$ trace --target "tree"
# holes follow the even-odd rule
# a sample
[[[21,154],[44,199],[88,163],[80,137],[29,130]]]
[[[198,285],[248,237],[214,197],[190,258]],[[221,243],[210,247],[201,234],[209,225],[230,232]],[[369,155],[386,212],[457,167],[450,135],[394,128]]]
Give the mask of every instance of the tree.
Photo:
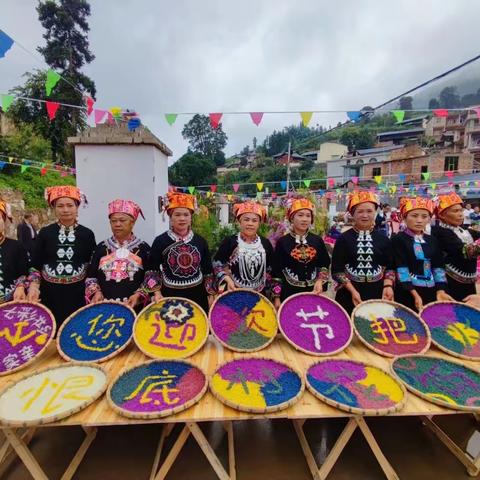
[[[169,179],[171,184],[184,187],[209,184],[215,182],[216,166],[213,160],[196,153],[188,152],[175,162],[169,169]]]
[[[257,148],[257,138],[255,137],[254,136],[252,141],[253,149],[255,152]]]
[[[413,98],[410,96],[404,96],[399,99],[399,109],[404,110],[413,110]]]
[[[339,140],[341,144],[348,146],[350,152],[357,149],[364,149],[373,147],[375,139],[374,133],[367,128],[363,127],[352,126],[350,127],[346,127],[342,129]]]
[[[438,109],[440,106],[438,100],[435,98],[431,98],[429,102],[428,107],[430,109]]]
[[[90,14],[90,6],[87,0],[45,0],[38,3],[37,10],[40,22],[47,32],[43,35],[47,45],[36,48],[43,56],[47,64],[60,74],[62,78],[54,89],[50,97],[46,98],[45,87],[46,72],[37,70],[26,73],[26,83],[11,90],[17,96],[52,100],[73,105],[85,105],[84,95],[88,94],[94,99],[96,92],[94,82],[80,71],[83,66],[92,62],[95,58],[90,50],[87,36],[89,29],[87,18]],[[50,140],[53,158],[72,158],[71,149],[68,148],[67,137],[74,135],[86,126],[86,115],[82,109],[60,107],[54,120],[50,122],[46,114],[44,104],[17,100],[9,110],[9,114],[16,124],[26,123],[34,126],[35,131]]]
[[[189,142],[189,150],[194,153],[199,154],[212,160],[218,166],[225,164],[225,157],[222,151],[225,147],[228,139],[226,134],[223,131],[221,122],[217,128],[212,127],[209,117],[205,115],[196,114],[184,127],[182,131],[183,138]]]
[[[439,101],[441,108],[451,109],[454,108],[459,108],[461,105],[460,97],[457,93],[457,88],[452,86],[448,87],[445,87],[440,93],[439,97]]]

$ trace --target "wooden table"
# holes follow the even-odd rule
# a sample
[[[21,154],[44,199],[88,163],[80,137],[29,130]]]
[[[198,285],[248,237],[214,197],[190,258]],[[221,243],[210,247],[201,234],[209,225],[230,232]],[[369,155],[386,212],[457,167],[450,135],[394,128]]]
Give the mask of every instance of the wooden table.
[[[107,426],[153,423],[164,423],[156,453],[150,479],[159,480],[164,478],[190,435],[194,437],[219,478],[223,480],[236,478],[234,447],[233,421],[263,418],[286,418],[292,421],[310,470],[314,479],[325,479],[358,426],[388,479],[398,479],[397,475],[381,450],[366,422],[365,417],[346,413],[321,402],[306,390],[298,402],[286,410],[269,414],[252,414],[240,412],[223,404],[209,392],[193,407],[176,415],[156,420],[135,420],[120,416],[109,406],[105,396],[84,410],[61,421],[45,426],[81,426],[85,431],[86,437],[61,479],[71,479],[94,438],[99,427]],[[445,434],[431,418],[435,415],[457,414],[466,413],[433,405],[409,393],[404,409],[390,416],[422,416],[425,423],[465,466],[471,475],[476,475],[480,470],[480,455],[473,460]],[[349,421],[323,464],[318,466],[303,430],[304,422],[310,419],[335,418],[349,417]],[[34,478],[42,480],[48,479],[28,448],[28,444],[36,429],[18,429],[1,427],[6,440],[0,448],[0,477],[17,454]],[[267,348],[250,356],[265,356],[285,362],[303,373],[318,359],[297,351],[284,340],[279,337]],[[203,349],[189,358],[210,376],[221,362],[246,356],[226,349],[211,337]],[[228,474],[199,427],[198,422],[218,421],[223,423],[227,434],[229,459]],[[115,358],[101,364],[107,372],[110,381],[114,380],[122,370],[147,361],[147,357],[132,344]],[[365,361],[388,371],[391,360],[377,355],[365,347],[355,338],[349,348],[334,357]],[[0,388],[34,370],[63,363],[53,344],[37,362],[22,371],[0,378]],[[165,440],[176,424],[183,424],[183,428],[158,470]],[[428,354],[448,358],[444,353],[432,348]],[[477,363],[464,361],[465,365],[479,368]]]

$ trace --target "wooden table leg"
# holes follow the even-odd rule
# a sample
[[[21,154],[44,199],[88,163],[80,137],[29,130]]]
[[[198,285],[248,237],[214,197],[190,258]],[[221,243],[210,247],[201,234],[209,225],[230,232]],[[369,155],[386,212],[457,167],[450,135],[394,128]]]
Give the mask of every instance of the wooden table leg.
[[[1,433],[5,440],[0,449],[0,479],[8,468],[12,461],[18,456],[11,446],[5,435]],[[27,446],[33,437],[36,430],[35,428],[28,428],[21,434],[21,438]]]
[[[154,480],[157,472],[161,457],[162,452],[166,438],[169,436],[175,425],[173,422],[168,424],[163,424],[163,426],[161,434],[156,451],[152,468],[149,480]]]
[[[474,459],[461,448],[433,421],[431,417],[424,416],[422,419],[424,425],[428,427],[436,436],[457,458],[467,469],[468,474],[471,476],[476,476],[480,471],[480,452]]]
[[[166,476],[168,472],[173,464],[184,445],[190,434],[189,426],[185,425],[176,441],[170,451],[163,463],[158,472],[154,478],[154,480],[163,480]]]
[[[9,428],[5,428],[3,432],[7,439],[10,444],[22,461],[29,472],[35,480],[48,480],[48,478],[32,454],[23,440],[18,435],[13,429]]]
[[[363,417],[351,417],[348,421],[345,427],[319,469],[313,453],[303,430],[303,420],[293,420],[294,427],[300,442],[301,447],[314,480],[325,480],[356,429],[359,427],[388,480],[398,480],[398,476],[384,455],[370,430],[367,425]]]
[[[362,432],[376,458],[388,480],[400,480],[397,474],[381,450],[371,431],[367,425],[363,417],[356,417],[355,421]]]
[[[229,458],[229,472],[231,480],[236,480],[236,465],[235,458],[234,441],[233,422],[229,420],[227,427],[228,454]]]
[[[78,468],[88,449],[95,438],[97,434],[98,429],[95,427],[83,427],[86,434],[86,436],[82,443],[80,447],[77,451],[63,475],[62,474],[61,480],[70,480],[73,476]]]

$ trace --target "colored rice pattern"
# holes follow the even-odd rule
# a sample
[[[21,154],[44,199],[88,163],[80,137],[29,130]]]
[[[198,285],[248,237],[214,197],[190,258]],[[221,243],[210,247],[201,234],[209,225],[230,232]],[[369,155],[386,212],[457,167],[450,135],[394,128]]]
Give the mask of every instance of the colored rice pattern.
[[[252,412],[263,412],[284,409],[294,402],[303,390],[303,381],[299,374],[284,364],[273,360],[261,358],[245,358],[231,361],[219,367],[212,377],[210,385],[213,392],[221,401],[237,409]]]
[[[5,389],[0,395],[0,423],[11,425],[19,425],[44,424],[64,418],[85,408],[99,397],[105,390],[107,383],[107,377],[104,371],[98,366],[82,364],[64,364],[63,366],[47,369],[24,378]]]
[[[134,340],[138,347],[147,355],[153,358],[184,358],[193,354],[203,346],[208,336],[208,323],[205,313],[196,303],[184,298],[169,297],[147,307],[141,311],[136,320],[134,327]]]
[[[276,312],[272,304],[263,296],[257,292],[245,290],[238,290],[223,294],[217,299],[210,312],[210,325],[215,336],[226,346],[236,351],[255,351],[267,346],[273,339],[277,332],[277,325]]]
[[[480,374],[458,363],[439,358],[422,356],[408,356],[395,359],[392,365],[392,370],[405,384],[411,391],[434,403],[438,403],[447,407],[457,409],[475,410],[480,408]]]
[[[386,413],[398,410],[403,404],[405,397],[405,391],[398,382],[388,374],[379,368],[359,362],[348,360],[325,360],[312,365],[307,372],[307,384],[314,394],[328,403],[333,404],[339,408],[350,412],[369,413],[381,412]]]
[[[378,353],[388,356],[394,356],[419,353],[423,353],[430,347],[430,337],[427,327],[415,313],[399,304],[391,302],[373,300],[365,302],[356,307],[352,314],[353,321],[356,332],[366,345]]]
[[[279,312],[279,327],[283,334],[294,346],[307,353],[318,355],[326,355],[338,352],[347,347],[351,340],[353,331],[349,317],[342,307],[329,298],[309,293],[293,295],[284,301]]]
[[[44,351],[49,342],[53,338],[55,331],[55,320],[49,310],[38,304],[33,304],[25,302],[9,302],[0,306],[0,376],[17,370],[25,366],[31,362]]]
[[[60,329],[57,340],[58,347],[61,354],[69,360],[91,362],[104,360],[119,352],[127,345],[131,338],[135,319],[135,314],[131,309],[119,303],[106,302],[91,305],[84,307],[70,316]]]
[[[464,304],[456,303],[442,303],[429,304],[421,313],[421,317],[427,324],[430,330],[433,342],[442,348],[456,355],[470,358],[480,360],[480,311]]]
[[[207,388],[207,379],[203,372],[193,365],[183,361],[171,360],[160,361],[156,360],[133,368],[121,374],[115,381],[109,391],[109,400],[120,409],[120,413],[132,417],[147,417],[151,418],[165,416],[188,408],[199,400]]]

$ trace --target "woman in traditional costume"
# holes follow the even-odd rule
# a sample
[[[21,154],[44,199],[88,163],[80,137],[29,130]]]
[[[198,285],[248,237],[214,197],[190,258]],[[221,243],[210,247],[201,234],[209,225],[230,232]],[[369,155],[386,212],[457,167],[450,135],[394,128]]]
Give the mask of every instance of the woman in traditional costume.
[[[477,259],[480,255],[480,245],[474,242],[480,238],[480,232],[474,230],[462,229],[464,219],[463,212],[463,201],[456,193],[452,193],[438,196],[436,204],[436,215],[438,219],[437,225],[432,228],[432,234],[438,241],[444,257],[446,275],[448,286],[447,290],[448,294],[458,301],[464,301],[471,295],[476,294],[477,267]]]
[[[233,209],[234,215],[239,224],[240,229],[239,233],[228,237],[222,242],[214,258],[213,264],[219,292],[226,290],[232,291],[238,288],[251,289],[261,293],[267,293],[267,290],[272,290],[274,297],[280,294],[279,282],[272,281],[272,274],[274,262],[274,253],[273,248],[269,240],[258,235],[258,231],[262,222],[266,220],[266,210],[264,206],[251,200],[243,203],[235,204]]]
[[[275,297],[275,304],[277,308],[283,300],[294,294],[312,291],[317,294],[321,294],[326,288],[329,276],[330,259],[324,242],[321,237],[309,231],[314,221],[315,207],[311,201],[305,198],[291,199],[287,212],[287,217],[290,222],[290,231],[278,240],[275,249],[275,276],[281,279],[281,289],[280,296]]]
[[[5,202],[0,200],[0,303],[11,301],[24,301],[26,298],[26,283],[28,272],[28,253],[20,242],[6,237],[5,233],[7,220],[11,220],[9,212],[8,206]]]
[[[196,198],[192,195],[173,192],[169,192],[165,206],[166,211],[170,218],[170,229],[156,238],[152,245],[147,265],[147,270],[143,284],[129,303],[135,305],[142,296],[146,300],[153,292],[155,301],[159,301],[163,297],[183,297],[195,302],[207,312],[209,308],[208,295],[213,295],[213,270],[208,245],[205,239],[192,231],[191,227],[193,214],[196,208]]]
[[[57,222],[42,228],[38,235],[32,258],[32,268],[30,269],[28,301],[40,301],[52,311],[58,326],[72,313],[85,305],[85,280],[89,263],[95,248],[95,237],[91,230],[77,223],[78,209],[82,199],[79,189],[73,186],[58,186],[46,188],[46,198],[49,206],[53,208],[57,218]]]
[[[350,195],[348,203],[348,210],[353,220],[353,228],[346,231],[337,239],[332,256],[332,277],[338,285],[335,299],[348,313],[352,313],[353,308],[363,301],[374,299],[393,300],[393,288],[395,277],[393,258],[391,252],[390,241],[387,236],[375,229],[375,216],[380,202],[374,193],[367,191],[358,191]]]
[[[145,267],[150,249],[149,245],[133,234],[133,229],[139,214],[144,218],[140,207],[133,201],[117,199],[109,203],[108,208],[109,219],[112,232],[112,236],[98,244],[94,252],[87,274],[85,295],[88,303],[95,303],[105,299],[121,301],[131,305],[135,299],[131,297],[144,281]]]
[[[405,229],[392,238],[392,247],[395,261],[397,276],[397,287],[395,293],[395,300],[412,309],[421,310],[425,304],[438,300],[451,300],[450,296],[446,294],[447,283],[442,252],[438,241],[435,237],[424,233],[426,226],[430,223],[434,210],[434,204],[432,200],[422,197],[402,198],[400,205],[400,213],[406,225]]]

